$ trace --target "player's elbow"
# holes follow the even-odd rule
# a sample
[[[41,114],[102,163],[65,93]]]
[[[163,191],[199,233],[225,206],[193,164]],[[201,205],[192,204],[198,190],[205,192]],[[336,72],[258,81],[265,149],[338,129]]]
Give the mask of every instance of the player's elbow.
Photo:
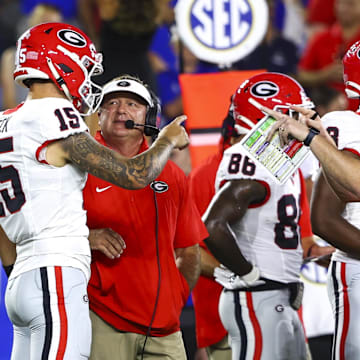
[[[224,224],[223,220],[216,218],[212,218],[210,217],[204,221],[207,229],[210,236],[204,240],[206,244],[209,248],[217,247],[219,242],[221,238],[220,234],[225,232],[226,230],[226,224]]]

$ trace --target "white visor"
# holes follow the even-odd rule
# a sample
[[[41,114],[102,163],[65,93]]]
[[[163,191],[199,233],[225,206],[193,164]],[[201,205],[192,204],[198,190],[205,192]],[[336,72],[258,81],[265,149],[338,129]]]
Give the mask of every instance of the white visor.
[[[135,94],[142,98],[150,107],[153,107],[153,101],[150,92],[146,88],[146,87],[137,81],[129,79],[118,79],[110,82],[106,84],[103,88],[103,94],[104,96],[110,93],[117,92],[127,92]]]

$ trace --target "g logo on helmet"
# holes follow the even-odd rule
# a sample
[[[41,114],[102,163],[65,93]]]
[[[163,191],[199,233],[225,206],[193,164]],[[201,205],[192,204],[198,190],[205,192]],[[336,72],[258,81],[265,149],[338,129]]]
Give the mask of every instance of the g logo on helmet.
[[[161,181],[153,181],[150,185],[151,189],[158,193],[162,193],[167,191],[169,187],[165,182]]]
[[[275,83],[268,81],[263,81],[257,83],[251,87],[250,91],[253,96],[256,97],[262,98],[267,97],[271,97],[276,96],[279,92],[279,87]]]
[[[60,39],[67,44],[73,46],[81,48],[86,46],[87,43],[85,38],[82,35],[75,31],[66,29],[62,29],[57,34],[59,38]]]

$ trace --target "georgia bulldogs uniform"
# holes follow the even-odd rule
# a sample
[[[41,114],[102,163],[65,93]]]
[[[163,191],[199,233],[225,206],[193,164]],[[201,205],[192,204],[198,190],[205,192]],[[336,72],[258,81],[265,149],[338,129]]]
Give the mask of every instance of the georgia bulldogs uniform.
[[[298,282],[302,260],[302,248],[298,222],[301,214],[300,204],[301,188],[300,172],[296,172],[286,184],[280,186],[271,179],[265,168],[252,162],[238,143],[225,151],[224,156],[218,170],[215,185],[217,191],[225,181],[239,179],[252,179],[260,182],[267,188],[267,197],[263,202],[250,207],[240,221],[232,226],[238,245],[246,259],[260,270],[261,277],[274,282],[284,284],[284,288],[264,291],[231,291],[223,290],[219,305],[219,310],[222,321],[231,336],[231,345],[234,359],[306,359],[306,353],[304,332],[297,313],[290,305],[289,298],[289,290],[285,284]]]
[[[338,249],[333,253],[331,263],[328,274],[328,291],[330,300],[335,318],[335,330],[333,350],[333,359],[342,359],[342,354],[345,354],[346,359],[358,359],[360,352],[360,346],[358,340],[358,336],[360,333],[360,325],[355,316],[360,310],[360,305],[358,299],[358,295],[360,291],[360,260],[356,259],[349,254]],[[340,150],[348,150],[360,156],[360,139],[358,131],[360,123],[360,114],[350,111],[337,111],[326,114],[322,119],[324,126],[335,141]],[[355,227],[360,228],[360,202],[350,202],[346,204],[343,214],[344,219]]]
[[[14,79],[20,85],[29,89],[29,97],[17,108],[0,113],[0,224],[11,241],[16,244],[17,258],[7,286],[5,297],[7,312],[14,326],[14,338],[11,360],[38,359],[81,359],[90,357],[91,331],[87,293],[87,284],[90,273],[90,249],[87,237],[86,214],[82,207],[82,192],[87,174],[72,162],[58,167],[46,164],[46,148],[50,142],[63,139],[88,130],[80,115],[94,114],[104,96],[101,87],[91,80],[92,76],[102,73],[102,54],[97,52],[94,44],[83,31],[69,24],[48,22],[37,25],[27,30],[18,38],[15,59]],[[59,159],[54,150],[52,156]]]
[[[6,294],[6,305],[9,316],[14,325],[15,336],[30,331],[24,326],[28,326],[32,329],[35,342],[31,349],[32,356],[40,358],[41,354],[47,358],[55,358],[59,348],[66,346],[69,351],[73,342],[77,342],[78,335],[69,330],[67,334],[65,328],[82,330],[75,326],[67,326],[76,320],[78,326],[89,325],[88,313],[88,302],[82,300],[86,293],[86,287],[90,274],[90,250],[87,237],[86,214],[82,206],[82,189],[86,180],[86,175],[70,164],[58,168],[45,163],[45,147],[51,142],[79,132],[87,131],[87,127],[77,111],[68,100],[57,98],[44,99],[28,100],[14,109],[3,112],[0,116],[0,157],[1,161],[0,174],[1,180],[0,215],[0,223],[11,241],[16,243],[17,257],[13,270],[9,279]],[[30,349],[25,336],[17,336],[24,341],[14,341],[13,358],[29,358]],[[64,306],[68,301],[76,305],[68,311]],[[85,355],[88,344],[84,343]],[[47,326],[41,326],[45,322]]]

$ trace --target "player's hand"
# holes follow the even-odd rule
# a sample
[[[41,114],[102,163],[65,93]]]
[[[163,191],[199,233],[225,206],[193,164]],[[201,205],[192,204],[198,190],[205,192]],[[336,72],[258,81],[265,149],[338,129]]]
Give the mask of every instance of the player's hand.
[[[311,252],[309,257],[304,259],[303,261],[304,263],[309,262],[315,262],[319,265],[328,268],[329,264],[330,264],[331,256],[335,249],[333,246],[321,246],[317,244],[314,244],[311,248]]]
[[[165,137],[171,141],[174,145],[174,147],[180,149],[180,150],[188,146],[189,142],[189,138],[184,127],[180,125],[187,119],[187,116],[183,115],[177,117],[160,131],[158,138]]]
[[[90,246],[91,250],[97,250],[101,252],[106,256],[111,259],[119,258],[122,253],[126,247],[126,245],[122,237],[118,233],[113,230],[109,228],[105,228],[101,229],[96,229],[90,230],[89,237]]]
[[[309,133],[310,128],[318,130],[320,135],[327,139],[328,142],[335,146],[335,143],[323,126],[320,117],[315,110],[298,106],[289,107],[299,113],[299,119],[297,120],[289,116],[263,106],[261,106],[261,110],[268,114],[277,120],[271,128],[267,137],[267,141],[271,140],[276,131],[279,131],[280,145],[283,146],[287,144],[291,138],[295,138],[300,141],[304,141]]]
[[[309,133],[309,128],[304,121],[299,121],[287,115],[274,110],[268,108],[264,106],[261,106],[260,109],[261,110],[277,120],[272,126],[267,136],[266,140],[270,142],[276,131],[279,131],[280,145],[281,147],[285,146],[290,141],[289,135],[290,135],[300,141],[303,141]]]
[[[257,267],[253,266],[252,271],[248,274],[241,276],[237,275],[222,265],[214,269],[214,275],[215,281],[222,285],[225,288],[229,290],[233,290],[245,288],[252,287],[265,284],[266,281],[260,280],[260,272]]]

